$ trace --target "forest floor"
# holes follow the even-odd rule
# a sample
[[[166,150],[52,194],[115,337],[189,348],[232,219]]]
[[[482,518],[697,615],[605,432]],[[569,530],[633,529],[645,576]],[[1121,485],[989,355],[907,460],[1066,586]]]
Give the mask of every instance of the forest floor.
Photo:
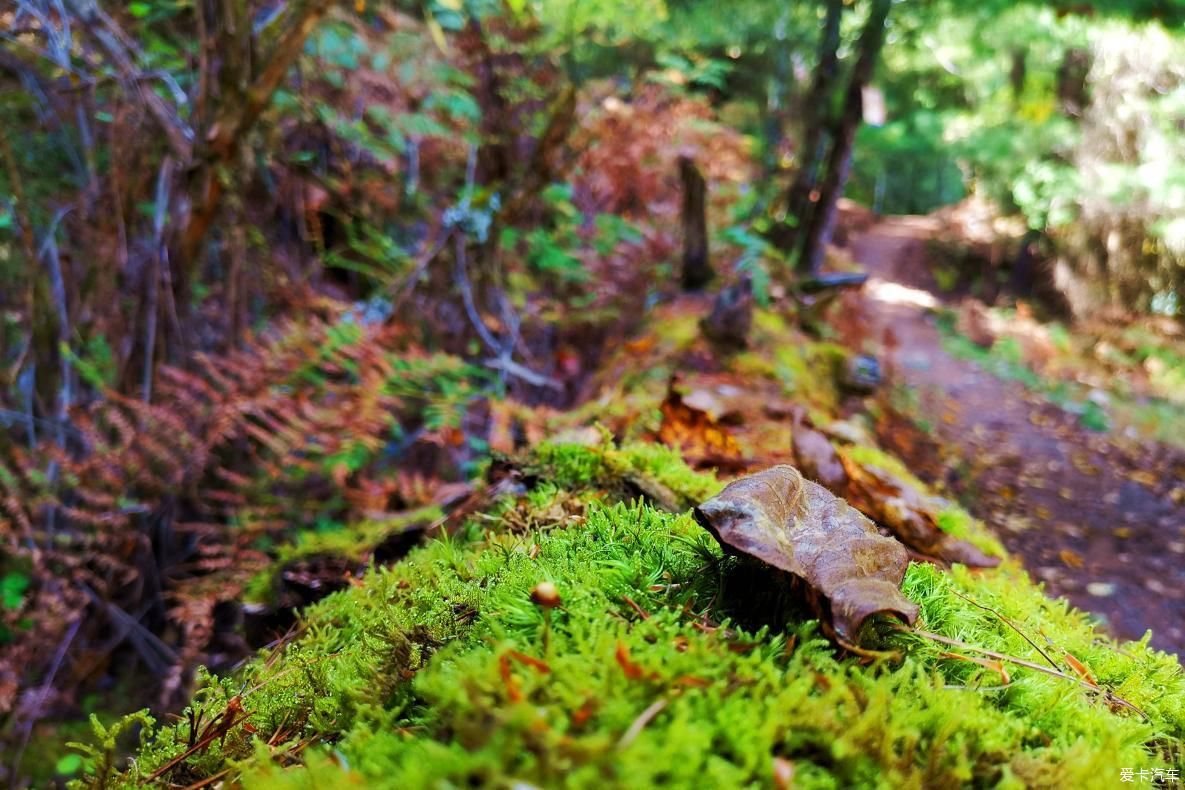
[[[852,241],[851,255],[873,275],[864,293],[874,332],[884,340],[887,367],[913,393],[911,410],[924,429],[881,437],[929,483],[946,482],[975,515],[994,527],[1001,540],[1049,590],[1098,615],[1118,638],[1138,639],[1150,628],[1154,647],[1185,654],[1185,503],[1175,503],[1169,493],[1183,466],[1179,453],[1156,443],[1085,428],[1077,418],[1019,382],[996,377],[972,361],[959,359],[946,351],[934,314],[944,301],[929,274],[930,240],[938,228],[924,217],[893,217],[876,223]],[[944,458],[939,468],[932,461],[936,448]]]
[[[1116,636],[1139,636],[1152,627],[1155,646],[1180,652],[1180,601],[1171,598],[1180,531],[1154,479],[1133,488],[1124,471],[1155,459],[1127,454],[1122,434],[1089,434],[1057,408],[945,352],[924,278],[929,221],[899,218],[882,221],[854,242],[855,257],[875,275],[862,296],[847,291],[825,326],[785,303],[753,308],[745,349],[710,340],[702,319],[714,310],[708,293],[658,303],[636,333],[591,370],[580,405],[561,410],[498,398],[486,401],[490,462],[458,499],[450,485],[363,458],[361,474],[336,476],[337,454],[300,477],[281,470],[285,502],[311,512],[327,500],[340,526],[286,519],[245,583],[238,565],[199,581],[243,614],[244,647],[264,648],[244,662],[197,674],[187,719],[101,711],[92,737],[82,719],[40,721],[21,764],[42,779],[82,776],[89,786],[205,786],[221,780],[243,786],[618,786],[767,785],[804,787],[993,785],[1096,786],[1126,765],[1179,770],[1185,679],[1177,659],[1141,644],[1112,642],[1076,609],[1039,591],[1022,569],[1104,617]],[[916,615],[917,631],[880,619],[861,635],[876,655],[840,648],[826,637],[833,609],[813,610],[756,554],[756,566],[736,557],[691,509],[721,502],[725,481],[789,462],[879,523],[902,555],[901,605]],[[380,324],[360,326],[319,361],[320,379],[336,385],[323,413],[333,431],[356,391],[410,383]],[[883,338],[890,383],[871,392],[851,386],[853,351]],[[913,473],[969,504],[1015,553],[1008,557],[985,525],[917,480]],[[831,536],[818,569],[831,579],[849,553]],[[348,361],[373,359],[374,375],[331,379]],[[355,420],[357,443],[387,436],[390,425]],[[464,446],[458,428],[431,442],[442,455]],[[214,637],[194,663],[214,664],[223,643]],[[85,760],[70,761],[65,741],[86,743]],[[296,378],[297,398],[313,387]]]

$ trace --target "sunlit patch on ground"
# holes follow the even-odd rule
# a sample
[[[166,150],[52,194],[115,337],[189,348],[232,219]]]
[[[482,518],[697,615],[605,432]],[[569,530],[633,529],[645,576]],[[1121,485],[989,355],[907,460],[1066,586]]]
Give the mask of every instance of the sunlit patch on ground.
[[[872,277],[865,286],[867,295],[879,302],[892,305],[902,305],[931,310],[937,309],[940,303],[932,294],[924,290]]]

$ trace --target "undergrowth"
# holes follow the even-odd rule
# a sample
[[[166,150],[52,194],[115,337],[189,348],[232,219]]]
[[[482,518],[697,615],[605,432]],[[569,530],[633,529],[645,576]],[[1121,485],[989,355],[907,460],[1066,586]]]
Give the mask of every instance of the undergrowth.
[[[190,721],[142,731],[146,744],[122,774],[103,770],[111,743],[89,748],[87,786],[130,786],[151,778],[182,784],[226,777],[247,787],[428,786],[767,786],[792,770],[795,787],[1100,786],[1117,782],[1120,767],[1166,768],[1179,762],[1185,727],[1185,677],[1176,661],[1141,642],[1120,646],[1102,637],[1081,613],[1045,596],[1011,560],[998,570],[978,573],[914,563],[907,572],[903,591],[921,606],[920,628],[1039,664],[1044,659],[1009,622],[1059,661],[1067,651],[1091,671],[1099,684],[1144,712],[1109,706],[1102,693],[1063,678],[1009,664],[1007,685],[994,669],[951,657],[956,649],[880,625],[880,641],[901,653],[902,661],[865,663],[836,652],[811,619],[733,623],[723,613],[746,610],[743,593],[721,582],[736,566],[687,513],[668,513],[641,502],[612,502],[602,485],[615,473],[642,472],[683,495],[708,496],[720,487],[714,478],[691,471],[664,449],[543,445],[536,454],[537,488],[519,500],[544,513],[560,491],[583,497],[584,515],[522,531],[493,514],[431,541],[392,567],[372,570],[358,583],[307,610],[293,639],[261,655],[233,677],[205,677],[187,715],[201,715],[198,731],[240,702],[250,727],[235,725],[204,749],[190,749]]]

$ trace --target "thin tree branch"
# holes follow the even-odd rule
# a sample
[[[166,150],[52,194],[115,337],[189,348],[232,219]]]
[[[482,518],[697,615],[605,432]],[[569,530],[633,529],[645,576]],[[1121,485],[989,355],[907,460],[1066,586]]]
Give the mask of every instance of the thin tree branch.
[[[193,133],[161,97],[151,90],[144,90],[140,88],[143,75],[124,43],[126,37],[111,18],[99,8],[95,0],[68,0],[70,8],[105,54],[124,82],[137,91],[147,111],[161,129],[172,152],[181,161],[187,161],[191,155]]]

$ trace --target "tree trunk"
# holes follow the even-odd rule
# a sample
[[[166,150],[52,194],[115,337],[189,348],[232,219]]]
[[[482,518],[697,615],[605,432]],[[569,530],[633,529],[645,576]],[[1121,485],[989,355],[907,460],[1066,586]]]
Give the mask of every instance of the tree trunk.
[[[832,144],[809,223],[801,225],[802,245],[798,262],[799,268],[814,274],[821,268],[826,248],[834,228],[838,199],[842,194],[850,171],[852,154],[856,134],[863,118],[863,91],[871,79],[884,42],[886,22],[893,0],[873,0],[869,15],[857,46],[858,55],[847,84],[842,111],[832,131]]]
[[[714,276],[709,260],[706,214],[706,182],[690,157],[681,156],[679,160],[680,176],[683,188],[682,220],[684,239],[682,285],[684,290],[699,290],[708,284]]]
[[[819,44],[817,62],[810,90],[804,105],[804,132],[799,154],[800,163],[794,180],[787,193],[787,217],[796,221],[795,227],[779,223],[771,235],[771,240],[780,250],[790,253],[801,239],[801,231],[809,222],[814,205],[811,199],[819,177],[818,171],[825,158],[827,140],[825,135],[832,123],[829,110],[837,79],[841,21],[844,8],[843,0],[828,0],[826,17]]]

